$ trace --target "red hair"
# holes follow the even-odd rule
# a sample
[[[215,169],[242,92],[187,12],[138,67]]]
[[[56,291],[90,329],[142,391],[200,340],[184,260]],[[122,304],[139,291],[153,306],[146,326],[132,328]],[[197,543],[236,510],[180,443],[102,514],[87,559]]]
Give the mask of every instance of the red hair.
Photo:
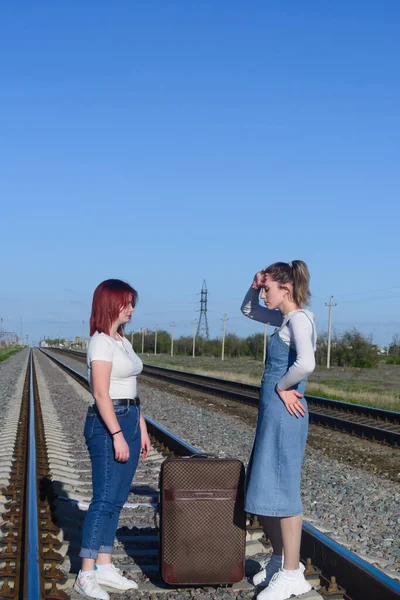
[[[98,285],[94,292],[92,304],[92,310],[90,320],[90,336],[97,332],[109,335],[111,326],[117,319],[122,308],[127,306],[131,302],[134,308],[138,298],[138,292],[126,282],[116,279],[110,279],[104,281]],[[118,333],[123,334],[123,324],[118,327]]]

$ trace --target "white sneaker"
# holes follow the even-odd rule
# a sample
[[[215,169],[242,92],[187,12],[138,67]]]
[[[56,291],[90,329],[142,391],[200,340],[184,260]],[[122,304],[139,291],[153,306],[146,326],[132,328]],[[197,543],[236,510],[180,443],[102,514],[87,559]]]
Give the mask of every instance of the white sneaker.
[[[109,568],[105,569],[101,569],[97,568],[95,571],[95,576],[98,584],[107,587],[115,589],[122,591],[125,591],[138,588],[138,584],[134,581],[126,578],[122,575],[120,569],[116,568],[112,563]]]
[[[272,578],[267,588],[262,591],[257,597],[257,600],[287,600],[292,596],[299,596],[308,592],[312,589],[312,586],[305,580],[303,573],[296,577],[287,577],[283,570],[279,570]]]
[[[284,558],[282,555],[282,562],[281,567],[276,566],[271,564],[271,559],[267,562],[264,568],[254,575],[252,581],[253,585],[265,587],[268,586],[274,574],[278,572],[280,568],[284,567],[283,566]],[[299,567],[303,574],[305,570],[305,566],[301,563],[299,563]]]
[[[110,600],[110,596],[98,583],[95,576],[92,572],[85,574],[85,572],[79,571],[79,572],[74,585],[74,590],[79,594],[85,598],[100,600]]]

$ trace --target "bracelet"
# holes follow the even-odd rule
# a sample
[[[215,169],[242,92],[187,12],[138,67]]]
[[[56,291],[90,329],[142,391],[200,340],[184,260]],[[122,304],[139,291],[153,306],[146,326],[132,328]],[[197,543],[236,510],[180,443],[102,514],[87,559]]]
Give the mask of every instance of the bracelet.
[[[122,432],[122,429],[119,430],[111,434],[111,436],[114,436],[119,433]]]

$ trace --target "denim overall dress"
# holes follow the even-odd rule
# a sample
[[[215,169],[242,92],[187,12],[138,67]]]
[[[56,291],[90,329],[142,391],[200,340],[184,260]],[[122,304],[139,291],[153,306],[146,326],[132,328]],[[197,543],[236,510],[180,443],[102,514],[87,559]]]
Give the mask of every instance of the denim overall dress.
[[[308,432],[308,414],[307,403],[304,398],[300,399],[306,410],[305,416],[297,418],[289,413],[275,389],[276,385],[296,359],[296,351],[279,337],[279,328],[271,337],[267,346],[267,355],[260,393],[258,418],[255,437],[246,475],[246,499],[245,508],[246,512],[257,515],[284,517],[302,514],[302,504],[300,494],[301,469]],[[293,387],[300,393],[304,394],[307,378]],[[313,342],[315,338],[315,325],[310,319],[313,329]]]

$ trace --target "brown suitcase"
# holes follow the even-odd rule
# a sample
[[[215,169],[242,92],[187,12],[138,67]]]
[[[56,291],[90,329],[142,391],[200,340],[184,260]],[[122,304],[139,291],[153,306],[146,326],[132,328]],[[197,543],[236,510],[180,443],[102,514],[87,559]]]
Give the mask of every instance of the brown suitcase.
[[[244,467],[241,461],[234,459],[224,459],[194,456],[189,458],[167,458],[162,464],[160,478],[160,490],[161,574],[165,582],[175,585],[231,584],[240,581],[244,575],[246,531],[246,519],[244,509]]]

